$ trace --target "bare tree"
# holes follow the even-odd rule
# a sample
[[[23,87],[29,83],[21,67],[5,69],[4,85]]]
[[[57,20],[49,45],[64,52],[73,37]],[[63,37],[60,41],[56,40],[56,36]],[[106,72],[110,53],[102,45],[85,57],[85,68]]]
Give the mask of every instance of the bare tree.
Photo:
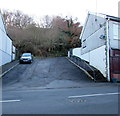
[[[27,15],[22,13],[23,12],[16,10],[18,11],[12,12],[10,12],[6,10],[3,10],[2,12],[4,19],[5,23],[7,27],[12,26],[20,28],[24,28],[28,25],[31,24],[35,24],[35,23],[31,17]]]
[[[40,24],[41,28],[51,28],[52,26],[52,17],[51,17],[47,15],[45,16],[41,19],[40,20]]]

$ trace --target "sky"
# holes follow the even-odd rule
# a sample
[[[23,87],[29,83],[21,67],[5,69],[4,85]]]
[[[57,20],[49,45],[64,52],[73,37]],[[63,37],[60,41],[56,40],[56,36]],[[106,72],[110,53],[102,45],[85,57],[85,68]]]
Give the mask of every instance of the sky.
[[[35,18],[35,19],[39,19],[44,16],[47,15],[53,16],[58,15],[60,15],[64,17],[67,16],[72,16],[73,18],[77,17],[79,22],[82,24],[84,24],[85,20],[86,17],[88,12],[96,12],[110,15],[114,16],[118,16],[118,3],[120,0],[0,0],[0,9],[7,9],[11,11],[18,10],[22,11],[22,12],[31,16]]]

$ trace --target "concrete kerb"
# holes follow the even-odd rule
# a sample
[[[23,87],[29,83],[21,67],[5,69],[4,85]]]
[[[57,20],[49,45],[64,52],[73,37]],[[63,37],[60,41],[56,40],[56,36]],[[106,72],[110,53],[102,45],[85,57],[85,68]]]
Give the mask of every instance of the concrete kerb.
[[[95,79],[84,69],[75,63],[67,57],[66,56],[67,61],[68,59],[69,61],[80,69],[88,76],[93,80]]]
[[[2,76],[4,76],[6,74],[18,65],[20,63],[18,63],[16,64],[6,71],[0,74],[0,78],[2,78]]]

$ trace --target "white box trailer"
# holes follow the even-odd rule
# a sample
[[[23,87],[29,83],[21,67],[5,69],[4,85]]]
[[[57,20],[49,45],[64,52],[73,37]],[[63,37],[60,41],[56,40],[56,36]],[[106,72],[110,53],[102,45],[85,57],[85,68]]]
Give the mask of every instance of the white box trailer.
[[[73,55],[79,57],[84,60],[88,62],[89,62],[90,65],[96,68],[103,74],[105,78],[109,81],[116,79],[116,80],[120,80],[120,18],[103,14],[89,13],[86,19],[86,21],[81,34],[80,37],[82,44],[81,48],[77,48],[73,49]]]
[[[12,46],[12,60],[15,60],[16,56],[16,50],[15,46]]]
[[[15,47],[13,48],[13,46],[11,38],[7,35],[4,23],[3,24],[3,19],[0,13],[0,66],[1,66],[7,63],[12,61],[13,60],[13,56],[15,59],[15,53],[14,51],[14,57],[13,55],[13,49],[15,51]]]

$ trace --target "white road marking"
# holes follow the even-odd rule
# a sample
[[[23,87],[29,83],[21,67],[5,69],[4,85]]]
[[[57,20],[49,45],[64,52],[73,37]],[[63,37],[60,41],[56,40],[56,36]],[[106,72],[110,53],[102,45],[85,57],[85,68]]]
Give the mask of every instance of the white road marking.
[[[18,102],[22,100],[2,100],[4,101],[0,101],[0,103],[12,102]]]
[[[86,95],[74,96],[70,96],[67,98],[76,98],[89,97],[99,96],[108,95],[116,95],[120,93],[103,93],[101,94],[94,94]]]
[[[73,64],[83,71],[93,80],[95,79],[84,69],[78,65],[68,58],[66,56],[66,60],[67,59]]]
[[[0,74],[0,78],[3,76],[15,67],[20,63],[18,63],[6,71],[4,73]]]

